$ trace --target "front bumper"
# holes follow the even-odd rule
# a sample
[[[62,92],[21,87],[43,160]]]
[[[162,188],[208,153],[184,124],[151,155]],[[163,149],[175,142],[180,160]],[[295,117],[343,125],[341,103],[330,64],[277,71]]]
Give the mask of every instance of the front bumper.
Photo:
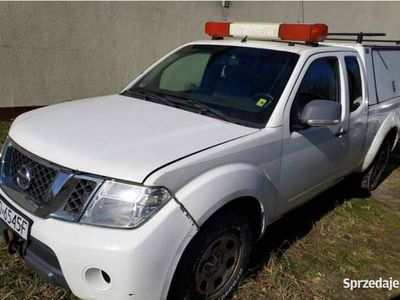
[[[68,288],[68,285],[65,279],[63,274],[57,257],[53,251],[48,247],[34,238],[31,237],[29,246],[26,249],[25,253],[23,253],[23,257],[26,262],[28,266],[35,270],[44,280],[52,284],[63,287]]]
[[[84,299],[166,299],[170,283],[177,264],[187,244],[197,232],[197,228],[190,218],[184,213],[178,203],[172,200],[147,222],[137,229],[128,230],[104,228],[67,222],[50,218],[46,219],[39,218],[31,214],[13,202],[1,189],[0,192],[4,198],[33,221],[31,232],[31,237],[50,249],[54,253],[66,282],[73,293],[78,297]],[[91,270],[102,270],[108,274],[110,283],[101,282]],[[27,260],[28,264],[40,271],[40,267],[33,265]],[[42,267],[43,262],[38,261]]]

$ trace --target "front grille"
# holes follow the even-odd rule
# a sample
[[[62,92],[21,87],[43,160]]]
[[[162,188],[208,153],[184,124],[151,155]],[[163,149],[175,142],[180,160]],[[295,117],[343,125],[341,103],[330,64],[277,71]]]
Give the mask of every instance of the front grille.
[[[13,147],[9,147],[10,163],[10,172],[11,178],[15,185],[17,185],[17,173],[20,167],[25,165],[25,166],[30,168],[32,172],[32,179],[31,183],[29,187],[25,192],[34,200],[39,202],[43,201],[47,201],[46,197],[49,189],[53,182],[57,174],[56,170],[49,167],[43,165],[31,159],[23,154]]]
[[[80,174],[74,172],[46,161],[14,145],[9,138],[5,144],[3,153],[4,157],[4,164],[2,164],[0,181],[1,187],[15,202],[28,211],[39,217],[46,218],[51,217],[58,218],[66,221],[77,222],[85,209],[87,203],[95,192],[97,188],[103,182],[102,178]],[[20,180],[26,178],[20,175],[26,171],[30,171],[30,183],[26,184],[27,188],[23,189],[25,182]],[[20,181],[19,185],[17,180],[18,176]]]
[[[93,192],[96,186],[96,182],[84,179],[80,179],[82,180],[77,181],[69,197],[65,206],[64,207],[64,211],[68,214],[72,216],[79,216],[82,212],[84,205],[90,196]]]

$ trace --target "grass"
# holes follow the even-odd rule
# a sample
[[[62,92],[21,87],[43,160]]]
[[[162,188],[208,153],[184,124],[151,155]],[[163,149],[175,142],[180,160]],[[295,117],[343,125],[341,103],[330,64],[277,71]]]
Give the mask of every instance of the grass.
[[[400,279],[400,144],[391,157],[385,181],[381,185],[372,195],[361,195],[351,189],[351,180],[346,180],[304,206],[289,214],[269,228],[267,235],[259,242],[253,255],[252,270],[235,295],[235,299],[387,299],[400,299],[400,290],[360,289],[351,291],[343,288],[344,278],[357,279]]]
[[[270,226],[266,235],[256,244],[247,276],[233,297],[236,299],[387,299],[399,297],[400,290],[360,289],[351,291],[343,288],[343,278],[360,279],[387,279],[391,278],[400,280],[400,147],[398,147],[391,159],[386,178],[378,190],[371,195],[361,195],[351,190],[351,181],[347,180],[300,208],[290,213],[282,219]],[[1,240],[0,263],[0,300],[11,299],[76,299],[69,291],[51,286],[43,282],[33,271],[29,270],[18,256],[7,255],[5,244]],[[0,124],[0,140],[4,141],[9,124]]]

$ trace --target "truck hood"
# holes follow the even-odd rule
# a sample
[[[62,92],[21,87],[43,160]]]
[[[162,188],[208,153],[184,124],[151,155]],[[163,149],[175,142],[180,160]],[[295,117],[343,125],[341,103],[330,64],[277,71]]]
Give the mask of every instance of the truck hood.
[[[40,157],[57,164],[74,170],[119,179],[137,182],[142,182],[150,172],[164,165],[191,154],[257,131],[257,129],[242,126],[168,106],[119,95],[111,95],[80,100],[54,105],[39,109],[23,114],[15,120],[10,130],[10,136],[19,146]]]

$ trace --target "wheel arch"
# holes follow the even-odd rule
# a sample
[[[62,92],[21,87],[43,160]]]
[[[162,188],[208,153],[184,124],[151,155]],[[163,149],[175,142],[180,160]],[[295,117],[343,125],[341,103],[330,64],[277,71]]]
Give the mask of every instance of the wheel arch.
[[[237,164],[224,165],[208,171],[192,181],[179,190],[175,195],[177,200],[182,204],[200,227],[214,215],[228,209],[234,210],[247,215],[252,222],[255,229],[255,236],[261,236],[269,219],[271,214],[276,193],[276,189],[267,176],[256,166],[244,163],[235,163]]]
[[[374,140],[372,142],[370,147],[367,152],[364,160],[362,166],[362,171],[365,171],[371,165],[375,158],[384,141],[389,138],[393,142],[392,150],[395,148],[399,138],[399,123],[397,118],[387,118],[379,129],[375,136]]]
[[[233,211],[237,213],[242,214],[247,217],[250,222],[252,226],[253,233],[254,238],[257,239],[263,234],[265,227],[264,209],[261,202],[257,199],[253,197],[249,196],[244,196],[232,200],[221,207],[217,210],[210,216],[208,220],[219,214],[222,214],[227,211]]]
[[[398,127],[392,127],[390,131],[388,132],[387,137],[388,138],[392,141],[393,145],[392,146],[392,151],[393,151],[397,144],[399,140],[399,134],[400,132]]]

